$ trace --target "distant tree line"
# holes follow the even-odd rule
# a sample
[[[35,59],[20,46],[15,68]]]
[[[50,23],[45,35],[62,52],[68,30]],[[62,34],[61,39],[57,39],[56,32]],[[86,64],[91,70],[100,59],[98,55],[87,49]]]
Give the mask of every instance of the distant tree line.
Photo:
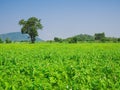
[[[0,43],[9,43],[22,42],[30,42],[27,40],[15,41],[13,41],[9,38],[7,38],[4,40],[3,41],[1,37],[0,39]]]
[[[6,40],[4,42],[0,37],[0,43],[13,43],[11,42],[13,41],[8,38],[4,39]]]
[[[54,37],[54,40],[52,40],[46,41],[51,43],[53,42],[64,43],[73,43],[86,42],[120,42],[120,38],[110,37],[106,37],[104,32],[102,33],[96,33],[92,36],[93,35],[83,34],[82,34],[71,37],[64,39],[58,37]],[[7,38],[4,40],[3,41],[1,37],[0,39],[0,43],[11,43],[16,41],[13,41],[9,38]],[[23,40],[21,41],[18,42],[28,42],[30,41]]]
[[[95,33],[94,36],[85,34],[82,34],[71,37],[64,39],[57,37],[54,38],[54,42],[61,42],[59,43],[64,42],[71,43],[84,42],[120,42],[120,38],[110,37],[106,37],[104,32],[100,33]]]

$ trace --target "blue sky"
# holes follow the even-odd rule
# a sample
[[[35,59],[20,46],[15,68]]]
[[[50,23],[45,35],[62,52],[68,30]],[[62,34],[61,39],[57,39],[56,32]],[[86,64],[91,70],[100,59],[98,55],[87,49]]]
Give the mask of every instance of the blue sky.
[[[0,33],[18,32],[21,30],[21,26],[18,25],[19,20],[24,19],[26,20],[30,17],[34,16],[41,19],[42,20],[41,22],[44,27],[42,31],[40,29],[39,32],[39,37],[43,39],[44,40],[49,40],[54,38],[55,37],[67,38],[65,37],[73,36],[79,34],[87,34],[94,35],[94,33],[105,32],[106,34],[106,36],[116,37],[120,37],[120,0],[0,0]]]

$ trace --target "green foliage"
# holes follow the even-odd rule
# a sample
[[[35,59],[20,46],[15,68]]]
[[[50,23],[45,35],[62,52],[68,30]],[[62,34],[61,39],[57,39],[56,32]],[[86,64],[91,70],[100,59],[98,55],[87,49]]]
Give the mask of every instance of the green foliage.
[[[73,36],[77,38],[77,41],[94,41],[94,39],[95,41],[94,36],[89,35],[85,34],[81,34],[79,35]]]
[[[55,43],[56,42],[60,42],[60,44],[63,40],[61,38],[55,37],[54,38]]]
[[[0,43],[3,43],[2,39],[0,37]]]
[[[102,44],[94,43],[70,44],[58,44],[55,43],[51,44],[37,43],[33,45],[31,44],[0,44],[0,90],[119,90],[120,88],[120,43],[106,43]]]
[[[41,23],[40,24],[41,19],[40,21],[39,19],[35,17],[32,17],[30,18],[26,21],[23,19],[19,21],[19,24],[23,26],[21,30],[21,33],[24,34],[28,34],[30,36],[32,44],[33,43],[34,43],[36,39],[35,38],[37,35],[38,37],[38,32],[37,31],[38,29],[42,29],[43,27]]]
[[[89,35],[85,34],[79,34],[81,35],[77,35],[63,40],[68,42],[71,43],[75,43],[83,41],[89,42],[90,41],[94,41],[94,36]]]
[[[107,37],[106,36],[105,41],[110,42],[118,42],[118,39],[113,37]]]
[[[77,37],[72,37],[74,38],[69,38],[68,42],[71,43],[77,43]]]
[[[118,38],[118,42],[120,42],[120,38]]]
[[[95,34],[94,37],[95,35],[95,40],[99,40],[104,42],[105,40],[105,33],[104,32],[102,33],[95,33]]]
[[[12,41],[8,38],[6,38],[5,42],[7,43],[11,43]]]

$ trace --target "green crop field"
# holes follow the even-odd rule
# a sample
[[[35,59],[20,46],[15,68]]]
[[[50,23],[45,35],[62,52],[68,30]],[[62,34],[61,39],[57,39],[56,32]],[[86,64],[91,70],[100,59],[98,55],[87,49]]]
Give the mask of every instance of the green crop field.
[[[120,90],[120,43],[92,43],[72,44],[58,44],[52,43],[54,44],[44,43],[37,43],[35,44],[0,44],[0,90]]]

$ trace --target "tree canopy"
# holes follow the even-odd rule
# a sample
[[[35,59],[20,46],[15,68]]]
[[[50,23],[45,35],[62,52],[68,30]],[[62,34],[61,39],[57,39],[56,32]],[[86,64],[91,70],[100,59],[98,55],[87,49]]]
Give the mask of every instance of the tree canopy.
[[[101,41],[105,39],[105,33],[104,32],[102,33],[95,33],[95,34],[94,37],[95,35],[95,40],[100,40]]]
[[[43,27],[40,21],[41,21],[41,20],[35,17],[33,17],[29,18],[26,22],[24,19],[22,19],[19,21],[19,25],[22,25],[21,32],[23,34],[28,34],[30,37],[32,43],[34,43],[36,39],[35,38],[37,35],[38,37],[38,32],[37,31],[38,29],[42,29]]]

